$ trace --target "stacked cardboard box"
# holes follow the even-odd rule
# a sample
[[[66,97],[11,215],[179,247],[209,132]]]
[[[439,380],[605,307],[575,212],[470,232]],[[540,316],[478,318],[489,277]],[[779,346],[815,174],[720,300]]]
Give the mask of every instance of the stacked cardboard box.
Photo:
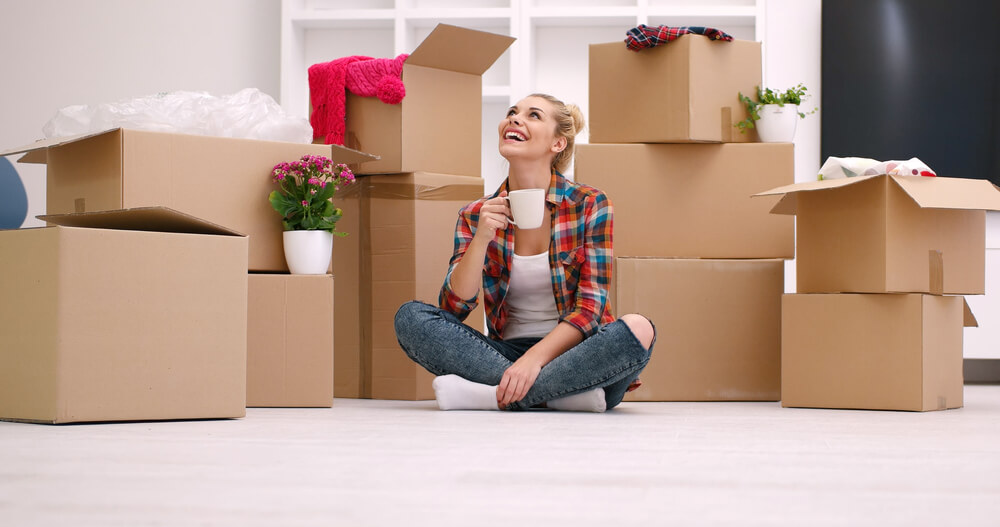
[[[783,260],[794,256],[793,221],[767,213],[777,198],[764,202],[750,198],[761,190],[794,182],[793,145],[756,143],[753,135],[740,134],[734,124],[747,116],[736,94],[753,92],[761,82],[761,45],[753,41],[714,42],[700,35],[686,35],[672,42],[634,53],[621,42],[590,46],[590,144],[577,146],[575,179],[606,191],[614,207],[616,261],[612,292],[615,315],[636,311],[650,318],[657,328],[657,344],[642,377],[643,385],[625,398],[632,401],[776,400],[780,399],[780,301],[783,290]]]
[[[16,361],[36,351],[49,362],[34,363],[32,376],[52,375],[55,383],[74,382],[73,391],[48,383],[60,396],[45,412],[3,412],[0,417],[57,422],[92,420],[202,418],[242,416],[249,395],[285,382],[299,386],[296,396],[276,394],[270,401],[257,396],[254,404],[302,404],[302,390],[316,384],[288,377],[290,370],[268,370],[270,377],[255,375],[247,385],[247,341],[252,342],[250,364],[282,357],[288,365],[322,353],[332,362],[332,336],[322,345],[324,329],[313,329],[319,340],[314,347],[291,346],[292,341],[276,337],[286,331],[285,325],[247,325],[247,313],[264,311],[272,300],[248,272],[274,273],[279,281],[289,281],[282,251],[280,220],[266,199],[274,186],[269,173],[275,164],[309,155],[323,155],[352,165],[375,157],[341,147],[115,129],[91,134],[47,140],[4,151],[0,155],[25,153],[20,162],[47,164],[47,209],[50,214],[70,214],[62,223],[94,217],[113,222],[89,225],[90,235],[64,227],[5,232],[3,250],[17,256],[3,259],[12,266],[18,258],[37,259],[33,253],[13,251],[13,241],[23,236],[86,240],[91,246],[51,252],[55,273],[79,260],[101,261],[122,253],[147,255],[155,264],[136,264],[128,273],[143,269],[169,276],[172,289],[157,300],[143,280],[125,273],[117,284],[98,272],[75,275],[40,297],[25,289],[3,289],[4,308],[18,309],[28,301],[65,317],[56,324],[75,328],[88,326],[69,307],[82,301],[75,288],[91,292],[104,303],[103,333],[65,332],[56,343],[36,342],[30,332],[38,329],[24,324],[4,325],[0,338],[23,342],[27,345],[6,347],[4,360]],[[189,231],[161,219],[159,215],[178,214],[226,226],[244,237],[239,266],[212,274],[220,284],[238,283],[240,290],[219,292],[210,279],[199,280],[198,264],[184,265],[192,249],[180,243],[160,248],[161,239]],[[332,291],[326,286],[310,289],[304,302],[321,310],[332,307]],[[209,324],[239,323],[239,336],[224,330],[194,346],[185,339],[204,335]],[[100,365],[126,351],[133,353],[97,378],[80,366],[88,361]],[[135,333],[158,336],[157,327],[167,328],[176,334],[135,350]],[[3,403],[31,396],[22,377],[18,383],[4,383],[10,391],[3,394]],[[320,397],[332,404],[332,375],[327,368],[325,385],[312,389],[310,406]],[[209,230],[203,243],[220,246],[228,243]],[[202,266],[214,268],[214,252],[205,251]],[[125,216],[109,216],[92,212],[129,209]],[[121,404],[100,399],[102,390],[112,392]],[[152,230],[159,234],[133,233],[129,239],[117,231]],[[149,207],[169,207],[174,213],[149,213]],[[239,400],[239,412],[230,408],[234,397]],[[238,371],[239,384],[232,382],[231,372]],[[203,400],[200,404],[187,404],[192,397]],[[239,349],[238,361],[231,356],[232,349]],[[289,320],[276,312],[272,320]],[[114,236],[115,244],[101,244]],[[100,409],[83,409],[89,404]]]
[[[439,24],[406,60],[401,76],[407,93],[400,105],[386,105],[375,99],[348,94],[346,106],[346,145],[381,155],[380,161],[363,164],[357,182],[338,193],[335,202],[345,213],[337,228],[350,234],[336,242],[333,253],[333,272],[338,284],[335,290],[334,336],[335,340],[334,393],[337,397],[419,400],[433,398],[431,375],[407,357],[397,343],[393,326],[395,312],[404,302],[415,299],[436,304],[453,249],[452,238],[460,207],[484,195],[483,182],[480,176],[481,150],[482,75],[514,40],[510,37]],[[482,330],[483,314],[481,306],[468,317],[467,323]]]
[[[762,192],[761,196],[782,197],[772,213],[797,216],[797,293],[782,297],[782,406],[926,411],[960,407],[963,403],[962,343],[963,327],[977,325],[962,297],[946,295],[984,294],[985,263],[985,210],[1000,210],[1000,192],[986,180],[879,175],[801,183]]]

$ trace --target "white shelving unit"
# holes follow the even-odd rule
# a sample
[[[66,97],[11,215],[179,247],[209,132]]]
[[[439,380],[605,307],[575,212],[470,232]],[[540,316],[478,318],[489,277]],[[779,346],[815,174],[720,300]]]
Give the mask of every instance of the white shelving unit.
[[[281,103],[286,111],[304,117],[308,114],[308,66],[353,54],[387,58],[412,51],[439,22],[513,36],[517,40],[483,77],[483,174],[486,191],[494,189],[505,177],[503,161],[496,152],[496,127],[506,107],[532,92],[547,92],[579,105],[587,116],[588,96],[588,44],[624,40],[626,32],[639,24],[718,27],[740,39],[755,40],[764,33],[764,0],[282,0]],[[577,141],[587,142],[586,131]]]

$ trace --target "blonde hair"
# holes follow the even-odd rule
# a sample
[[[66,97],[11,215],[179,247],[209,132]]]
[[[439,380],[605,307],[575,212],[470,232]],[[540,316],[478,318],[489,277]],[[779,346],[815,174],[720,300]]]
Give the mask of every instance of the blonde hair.
[[[585,127],[585,119],[579,107],[574,104],[567,104],[551,95],[536,93],[529,96],[545,99],[555,107],[554,118],[556,125],[556,137],[564,137],[567,141],[566,147],[553,158],[552,168],[561,173],[564,172],[572,160],[576,135]]]

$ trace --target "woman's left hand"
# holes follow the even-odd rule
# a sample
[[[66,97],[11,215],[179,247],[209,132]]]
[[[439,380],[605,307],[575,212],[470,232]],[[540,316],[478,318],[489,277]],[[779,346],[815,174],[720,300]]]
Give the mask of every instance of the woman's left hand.
[[[504,373],[496,391],[498,407],[505,408],[510,404],[523,399],[537,378],[543,364],[539,361],[526,355],[514,362]]]

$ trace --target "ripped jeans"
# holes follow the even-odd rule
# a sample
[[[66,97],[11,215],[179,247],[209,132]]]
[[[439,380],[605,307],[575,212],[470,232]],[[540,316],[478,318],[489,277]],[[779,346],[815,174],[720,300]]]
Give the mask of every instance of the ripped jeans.
[[[474,382],[494,386],[498,385],[506,369],[541,338],[519,338],[507,340],[495,340],[464,324],[452,313],[419,301],[411,301],[401,306],[394,317],[397,340],[409,357],[434,375],[454,374]],[[598,331],[545,365],[523,399],[509,405],[508,410],[524,410],[551,400],[603,387],[608,410],[621,402],[630,384],[635,381],[649,360],[655,339],[646,350],[624,322],[619,320],[600,327]]]

